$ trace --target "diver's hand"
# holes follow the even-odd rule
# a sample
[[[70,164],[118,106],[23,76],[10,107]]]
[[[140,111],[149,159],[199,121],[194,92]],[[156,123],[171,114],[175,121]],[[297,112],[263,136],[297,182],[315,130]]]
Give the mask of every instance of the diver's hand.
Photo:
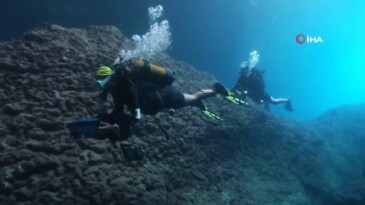
[[[136,108],[135,111],[134,119],[132,119],[136,122],[139,122],[141,120],[142,116],[140,108]]]

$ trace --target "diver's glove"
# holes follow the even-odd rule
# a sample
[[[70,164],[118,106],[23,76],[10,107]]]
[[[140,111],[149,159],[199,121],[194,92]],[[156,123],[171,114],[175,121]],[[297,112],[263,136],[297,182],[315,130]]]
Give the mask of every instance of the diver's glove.
[[[140,108],[136,108],[135,111],[135,113],[134,118],[135,122],[139,122],[140,121],[142,116],[141,113],[141,109]]]

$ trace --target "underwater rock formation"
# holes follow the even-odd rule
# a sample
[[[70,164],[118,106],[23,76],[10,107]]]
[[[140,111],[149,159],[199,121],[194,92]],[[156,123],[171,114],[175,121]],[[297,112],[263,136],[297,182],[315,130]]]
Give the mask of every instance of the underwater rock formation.
[[[214,121],[205,117],[197,108],[182,108],[173,114],[162,112],[153,117],[145,116],[128,139],[122,142],[123,147],[140,148],[145,156],[140,161],[120,149],[120,142],[72,136],[65,127],[65,122],[82,117],[94,115],[112,103],[102,105],[97,98],[98,92],[95,86],[93,77],[96,67],[113,60],[120,49],[131,47],[129,40],[115,27],[105,26],[80,29],[68,29],[53,24],[25,33],[20,39],[0,43],[0,160],[0,204],[144,204],[200,204],[235,204],[347,204],[364,204],[363,158],[364,134],[364,129],[360,121],[365,115],[356,111],[352,114],[360,117],[344,126],[342,119],[349,116],[340,114],[328,114],[307,126],[281,119],[254,105],[246,106],[234,105],[219,97],[207,100],[207,106],[220,114],[224,121]],[[173,84],[184,92],[192,92],[212,85],[216,80],[208,74],[199,71],[185,63],[176,61],[165,55],[158,55],[152,62],[169,68],[175,72],[177,80]],[[350,149],[349,141],[359,149]],[[355,169],[346,169],[346,162]],[[345,153],[337,152],[337,146]]]
[[[365,152],[364,148],[365,142],[365,126],[363,125],[365,120],[365,104],[361,104],[359,105],[349,105],[328,111],[315,121],[311,123],[312,130],[317,133],[319,138],[324,142],[323,148],[318,154],[318,158],[321,162],[321,169],[326,173],[325,180],[328,181],[328,186],[321,189],[322,191],[327,190],[327,199],[324,199],[327,204],[343,205],[348,204],[365,204],[365,178],[364,174],[365,162]]]

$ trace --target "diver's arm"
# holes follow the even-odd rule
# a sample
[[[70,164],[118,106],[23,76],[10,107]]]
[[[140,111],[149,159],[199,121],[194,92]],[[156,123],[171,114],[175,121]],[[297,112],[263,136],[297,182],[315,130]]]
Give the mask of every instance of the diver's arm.
[[[99,95],[99,99],[103,101],[104,103],[107,99],[108,95],[111,91],[111,87],[110,82],[106,82],[108,83],[104,84],[104,87],[102,87],[102,90],[100,94]],[[115,79],[111,79],[109,80],[113,80]]]
[[[131,99],[132,104],[131,107],[131,108],[134,112],[134,119],[138,121],[141,119],[141,111],[139,99],[137,87],[135,86],[130,86],[128,89],[128,93]]]
[[[103,90],[99,95],[99,99],[103,101],[104,103],[107,99],[107,98],[109,91],[107,89],[103,89]]]

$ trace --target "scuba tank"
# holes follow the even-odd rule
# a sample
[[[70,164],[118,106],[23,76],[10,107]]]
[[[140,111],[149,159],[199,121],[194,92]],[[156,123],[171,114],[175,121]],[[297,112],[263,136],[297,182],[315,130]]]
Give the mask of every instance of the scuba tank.
[[[171,85],[175,79],[172,72],[166,68],[165,68],[152,64],[145,60],[138,58],[140,59],[132,59],[130,60],[130,64],[134,67],[134,71],[131,73],[134,73],[135,77],[145,81],[153,83],[160,86]]]

